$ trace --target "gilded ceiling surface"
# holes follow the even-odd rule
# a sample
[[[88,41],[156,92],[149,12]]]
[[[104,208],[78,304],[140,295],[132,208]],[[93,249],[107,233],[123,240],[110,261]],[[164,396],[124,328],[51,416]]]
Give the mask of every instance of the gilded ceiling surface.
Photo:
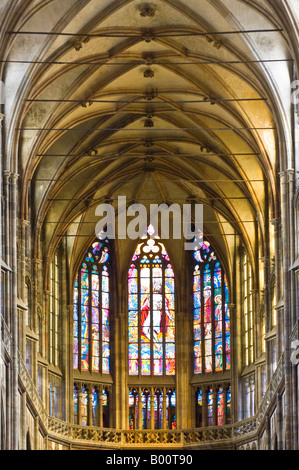
[[[150,3],[139,0],[58,0],[13,2],[2,0],[0,10],[3,21],[4,46],[2,68],[6,91],[5,105],[7,164],[20,175],[20,216],[34,221],[37,257],[51,256],[62,237],[66,235],[70,259],[76,260],[94,237],[96,205],[108,200],[116,206],[118,196],[127,196],[127,202],[181,204],[191,199],[204,205],[204,231],[225,258],[229,267],[237,240],[248,245],[251,257],[263,243],[266,221],[276,216],[277,187],[276,172],[282,150],[288,147],[290,98],[286,92],[290,85],[292,64],[286,25],[278,21],[274,1],[212,0],[154,0]],[[179,240],[167,248],[179,270],[182,259]],[[118,241],[120,258],[134,252],[135,241]]]

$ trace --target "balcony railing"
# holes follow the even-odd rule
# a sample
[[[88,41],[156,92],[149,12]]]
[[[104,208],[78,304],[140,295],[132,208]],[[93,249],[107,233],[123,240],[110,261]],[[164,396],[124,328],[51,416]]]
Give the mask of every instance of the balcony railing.
[[[186,448],[195,446],[206,443],[216,443],[221,442],[231,447],[234,438],[245,437],[255,439],[256,419],[252,418],[243,421],[236,424],[219,427],[210,427],[186,430],[120,430],[83,426],[73,425],[66,423],[54,418],[48,417],[48,430],[51,437],[62,440],[65,444],[82,445],[94,445],[108,448],[153,447],[157,446],[171,448]]]
[[[44,427],[46,428],[47,422],[48,414],[40,397],[31,377],[27,369],[24,361],[20,353],[18,355],[19,378],[26,392],[28,397],[30,400]]]
[[[151,447],[157,446],[162,447],[185,448],[207,444],[220,443],[229,446],[240,444],[242,440],[249,442],[256,439],[258,429],[262,423],[277,391],[283,381],[284,365],[284,357],[282,356],[257,413],[256,417],[246,419],[233,424],[220,427],[210,427],[182,430],[120,430],[94,427],[73,425],[49,416],[39,395],[23,360],[19,353],[19,378],[27,394],[39,417],[44,428],[51,437],[68,445],[91,446],[110,448]],[[6,347],[9,347],[6,330]],[[4,330],[2,324],[2,335]]]
[[[2,347],[5,348],[8,355],[11,356],[12,352],[11,353],[12,338],[10,332],[2,315],[1,316],[1,339]],[[1,352],[2,354],[3,357],[3,352]]]

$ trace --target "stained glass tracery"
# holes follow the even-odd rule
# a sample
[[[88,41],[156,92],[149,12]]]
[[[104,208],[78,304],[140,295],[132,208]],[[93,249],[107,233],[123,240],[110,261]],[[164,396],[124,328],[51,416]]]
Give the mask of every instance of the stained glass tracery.
[[[209,242],[205,241],[196,248],[193,254],[194,259],[193,272],[193,324],[194,346],[194,374],[217,372],[230,369],[230,324],[229,295],[226,275],[225,274],[218,259]]]
[[[82,371],[100,372],[104,374],[110,374],[110,348],[109,287],[109,252],[108,241],[95,242],[87,251],[76,278],[74,287],[73,350],[73,367]]]
[[[129,340],[129,376],[169,376],[175,374],[175,299],[174,272],[164,245],[158,239],[148,238],[138,245],[132,260],[128,275],[128,318]]]

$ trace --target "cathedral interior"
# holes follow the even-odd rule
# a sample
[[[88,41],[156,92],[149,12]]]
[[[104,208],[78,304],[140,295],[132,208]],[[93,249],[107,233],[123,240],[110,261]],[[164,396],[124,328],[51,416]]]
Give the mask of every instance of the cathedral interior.
[[[47,0],[0,0],[1,160],[1,234],[0,437],[1,450],[126,450],[143,449],[192,450],[297,450],[299,446],[299,113],[299,0]],[[128,213],[141,203],[149,213],[151,205],[203,207],[203,240],[191,251],[185,250],[183,237],[163,237],[157,228],[148,222],[142,237],[134,239],[116,233],[115,238],[96,237],[97,207],[105,203],[114,208],[116,223],[120,219],[119,198],[124,199]],[[170,223],[175,220],[175,211],[168,210]]]

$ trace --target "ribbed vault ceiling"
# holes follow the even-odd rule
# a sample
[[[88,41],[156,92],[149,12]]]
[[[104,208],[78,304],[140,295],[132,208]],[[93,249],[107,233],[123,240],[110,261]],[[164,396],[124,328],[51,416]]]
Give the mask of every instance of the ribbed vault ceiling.
[[[71,259],[76,259],[93,239],[96,220],[95,207],[109,198],[116,202],[118,196],[126,196],[128,203],[185,203],[191,195],[196,202],[204,204],[204,229],[230,266],[237,233],[253,255],[258,241],[263,241],[264,229],[268,216],[275,216],[278,116],[283,120],[286,132],[290,124],[286,118],[290,103],[283,90],[290,80],[290,58],[287,35],[267,1],[215,0],[154,0],[148,3],[133,0],[23,1],[17,18],[9,1],[4,1],[1,8],[6,20],[6,45],[3,69],[10,98],[6,102],[7,150],[18,155],[21,178],[21,215],[26,218],[33,216],[36,240],[43,239],[43,253],[36,244],[36,256],[51,255],[62,237],[66,235]],[[182,258],[177,241],[167,248],[179,269]],[[135,241],[118,242],[124,257],[134,251]]]

